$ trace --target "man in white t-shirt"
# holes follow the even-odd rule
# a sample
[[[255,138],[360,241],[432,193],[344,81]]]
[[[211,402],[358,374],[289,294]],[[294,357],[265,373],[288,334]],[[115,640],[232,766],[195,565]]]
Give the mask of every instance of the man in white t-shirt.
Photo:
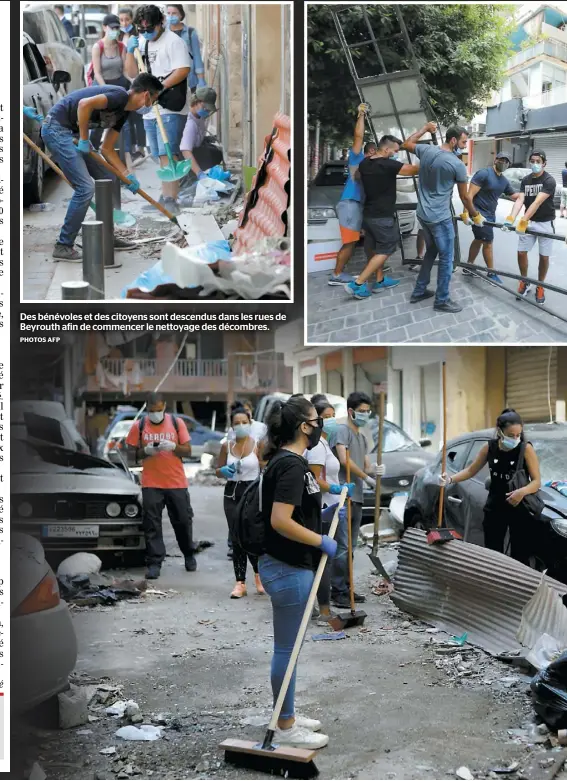
[[[160,9],[154,5],[142,5],[136,9],[135,22],[140,36],[130,36],[127,43],[126,74],[133,79],[138,73],[138,65],[134,52],[139,47],[146,69],[162,81],[165,90],[180,85],[179,92],[175,97],[176,105],[181,101],[181,107],[177,110],[172,110],[163,106],[175,99],[172,92],[167,93],[160,99],[159,108],[172,153],[177,159],[181,159],[180,144],[188,113],[190,92],[188,88],[188,78],[191,68],[190,56],[186,45],[180,37],[165,27],[165,19]],[[161,167],[169,164],[164,142],[158,127],[155,110],[153,109],[144,116],[144,126],[148,143],[152,157],[159,157]],[[159,201],[176,216],[180,211],[177,201],[179,189],[179,181],[162,182],[162,197]]]

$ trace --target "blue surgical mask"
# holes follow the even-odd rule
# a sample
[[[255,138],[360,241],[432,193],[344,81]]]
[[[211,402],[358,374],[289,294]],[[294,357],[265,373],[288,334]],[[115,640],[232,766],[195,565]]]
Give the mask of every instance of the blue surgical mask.
[[[129,26],[121,27],[120,30],[124,33],[128,33],[133,29],[133,25],[131,24],[127,25]]]
[[[366,426],[370,417],[370,412],[355,412],[354,414],[353,421],[356,426],[360,428]]]
[[[119,34],[119,30],[115,30],[113,29],[108,31],[108,38],[111,40],[115,40],[118,38]]]
[[[142,32],[141,35],[146,41],[154,41],[158,34],[158,30],[156,28],[154,31],[150,33],[146,32]]]
[[[512,437],[508,437],[503,435],[501,438],[501,445],[504,450],[512,450],[519,445],[521,440],[519,436],[518,438]]]
[[[463,152],[463,150],[458,147],[456,147],[454,151],[454,152],[458,157],[462,156]]]
[[[327,418],[323,420],[323,431],[328,435],[336,431],[338,424],[336,418]]]
[[[239,439],[247,437],[250,435],[251,428],[251,424],[238,424],[234,426],[234,430],[236,438]]]
[[[205,118],[209,117],[210,113],[208,110],[204,109],[199,109],[197,112],[197,116],[200,118]]]
[[[176,25],[178,24],[180,20],[179,16],[173,15],[169,15],[171,16],[167,16],[167,20],[170,25]]]
[[[390,159],[395,160],[399,160],[399,153],[396,153],[392,155]]]
[[[530,163],[530,167],[532,171],[532,172],[537,174],[541,172],[543,168],[542,164],[536,163]]]

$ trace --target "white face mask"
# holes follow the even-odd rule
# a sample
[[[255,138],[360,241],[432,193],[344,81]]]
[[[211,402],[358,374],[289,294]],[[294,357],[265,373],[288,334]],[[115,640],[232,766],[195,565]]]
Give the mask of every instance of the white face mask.
[[[154,412],[150,412],[148,416],[150,421],[155,424],[159,424],[163,422],[165,415],[165,410]]]

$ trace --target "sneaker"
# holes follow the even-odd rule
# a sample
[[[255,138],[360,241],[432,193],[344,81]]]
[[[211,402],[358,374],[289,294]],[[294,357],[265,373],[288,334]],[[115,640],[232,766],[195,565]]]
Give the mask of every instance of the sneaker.
[[[262,584],[260,576],[257,572],[254,577],[257,594],[261,595],[265,595],[265,590]]]
[[[174,216],[177,216],[182,212],[175,198],[171,197],[165,197],[163,202],[163,206]]]
[[[457,313],[462,311],[462,307],[450,299],[446,301],[441,303],[434,303],[434,310],[437,311],[447,313]]]
[[[356,592],[354,592],[354,599],[355,603],[362,603],[366,602],[366,596],[359,594]]]
[[[428,299],[434,296],[435,294],[434,292],[426,289],[422,294],[417,295],[413,294],[410,298],[410,303],[417,303]]]
[[[328,281],[328,285],[332,286],[336,286],[348,284],[354,281],[354,278],[350,275],[342,272],[338,275],[332,274]]]
[[[372,293],[378,293],[386,289],[394,287],[400,284],[400,280],[395,280],[389,277],[384,276],[383,280],[374,284],[372,288]]]
[[[537,285],[536,289],[535,300],[537,304],[543,305],[545,302],[545,291],[543,287]]]
[[[145,576],[147,580],[157,580],[160,576],[160,567],[156,565],[149,565],[146,572]]]
[[[297,721],[290,729],[284,730],[276,727],[274,738],[275,745],[285,745],[299,748],[316,749],[322,748],[328,744],[329,740],[328,736],[323,734],[314,732],[308,729],[298,726]]]
[[[366,299],[371,297],[371,293],[366,284],[358,285],[353,279],[353,281],[345,285],[344,286],[345,291],[354,298],[362,300]]]
[[[309,718],[302,716],[296,714],[295,719],[295,725],[301,728],[309,730],[313,732],[317,732],[321,729],[322,723],[318,720]]]
[[[241,582],[237,582],[230,596],[231,599],[238,599],[247,596],[247,589],[245,583]]]
[[[76,263],[82,263],[82,252],[79,251],[72,246],[56,243],[52,255],[55,260]]]
[[[526,297],[526,296],[529,291],[531,287],[531,283],[527,282],[520,281],[519,284],[517,293],[518,297]]]
[[[492,281],[500,285],[504,284],[503,283],[502,279],[495,273],[494,272],[490,272],[487,274],[487,278]]]
[[[350,608],[350,601],[347,594],[343,595],[331,596],[331,603],[335,606],[341,608],[346,609]]]
[[[197,570],[197,562],[194,555],[192,554],[185,557],[185,570],[189,572],[193,572]]]

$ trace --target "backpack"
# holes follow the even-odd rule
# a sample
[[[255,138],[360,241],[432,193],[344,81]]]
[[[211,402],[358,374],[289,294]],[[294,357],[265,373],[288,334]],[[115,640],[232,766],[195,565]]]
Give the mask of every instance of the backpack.
[[[269,472],[272,466],[288,456],[300,457],[293,453],[287,453],[275,461],[270,462],[260,474],[245,490],[237,504],[232,534],[237,542],[248,555],[259,556],[265,552],[267,519],[263,506],[263,479]]]
[[[138,427],[139,425],[139,440],[141,444],[142,439],[142,435],[145,423],[146,417],[145,415],[140,416],[139,422]],[[166,413],[171,417],[177,436],[179,436],[179,432],[178,421],[176,415],[172,413]]]
[[[93,86],[94,82],[94,64],[92,59],[86,73],[86,78],[87,86]],[[121,41],[117,41],[119,49],[119,56],[122,57],[125,46]],[[102,39],[98,41],[98,45],[102,55],[104,48],[104,43]]]

